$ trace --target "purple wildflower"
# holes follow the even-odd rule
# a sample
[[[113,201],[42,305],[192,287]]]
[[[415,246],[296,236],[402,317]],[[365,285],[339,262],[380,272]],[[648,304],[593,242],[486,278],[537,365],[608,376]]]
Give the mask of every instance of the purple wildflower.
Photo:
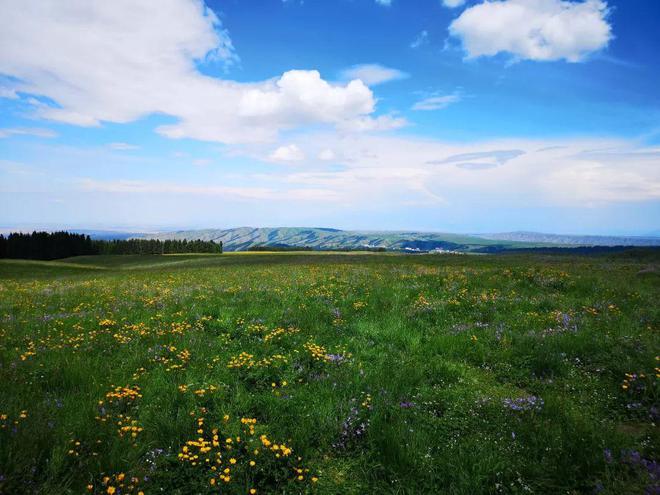
[[[328,354],[327,357],[329,361],[337,364],[341,364],[345,359],[345,356],[341,354]]]
[[[539,411],[544,407],[544,402],[542,398],[533,395],[529,395],[531,396],[516,398],[508,398],[504,399],[503,403],[505,407],[511,410],[516,411]]]

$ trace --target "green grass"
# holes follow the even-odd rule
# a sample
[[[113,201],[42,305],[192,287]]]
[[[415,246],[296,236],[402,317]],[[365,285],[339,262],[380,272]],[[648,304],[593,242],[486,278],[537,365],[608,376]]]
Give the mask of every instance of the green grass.
[[[0,494],[146,493],[304,493],[339,494],[642,493],[654,484],[651,461],[658,459],[657,385],[660,276],[648,267],[660,263],[657,253],[639,252],[634,255],[592,256],[410,256],[368,253],[256,253],[213,255],[82,257],[54,262],[0,261]]]

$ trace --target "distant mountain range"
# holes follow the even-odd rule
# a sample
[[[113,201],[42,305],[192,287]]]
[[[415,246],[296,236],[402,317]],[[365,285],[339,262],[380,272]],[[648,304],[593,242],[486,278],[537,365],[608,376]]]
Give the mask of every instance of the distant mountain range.
[[[135,238],[143,235],[140,233],[134,233],[121,231],[99,230],[88,230],[84,229],[80,230],[72,229],[74,230],[69,230],[69,232],[81,234],[88,235],[93,239],[98,240],[125,240],[131,238]]]
[[[323,250],[375,249],[380,248],[399,251],[429,251],[438,250],[468,252],[494,252],[513,249],[572,246],[660,246],[660,237],[571,236],[528,232],[518,232],[495,234],[462,234],[400,231],[347,231],[328,228],[263,228],[241,227],[229,229],[212,229],[181,231],[141,235],[136,237],[156,239],[198,239],[222,242],[226,251],[243,251],[251,248],[268,246],[280,248],[301,247]]]
[[[660,236],[607,236],[585,235],[568,235],[527,232],[522,231],[518,232],[487,234],[476,234],[476,236],[484,239],[500,241],[511,241],[529,243],[539,243],[560,245],[583,246],[660,246]]]

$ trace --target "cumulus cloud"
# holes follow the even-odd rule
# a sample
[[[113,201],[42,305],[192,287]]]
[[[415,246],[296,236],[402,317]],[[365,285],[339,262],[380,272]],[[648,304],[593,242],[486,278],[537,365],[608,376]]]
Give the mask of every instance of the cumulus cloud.
[[[304,160],[305,156],[301,149],[297,145],[293,144],[288,145],[280,146],[272,152],[269,156],[270,160],[289,162],[295,162]]]
[[[387,82],[409,78],[409,74],[397,69],[391,68],[378,64],[361,64],[355,65],[342,71],[341,75],[342,79],[347,80],[359,79],[367,85],[370,86],[381,84]]]
[[[491,56],[504,52],[512,55],[517,58],[541,61],[550,61],[564,59],[570,62],[579,62],[591,53],[605,48],[612,37],[612,29],[607,19],[609,10],[605,0],[586,0],[577,2],[562,0],[504,0],[500,1],[487,1],[468,8],[449,26],[450,33],[461,40],[468,57]]]
[[[457,93],[452,94],[433,96],[425,98],[417,102],[413,105],[412,109],[418,111],[429,111],[443,109],[454,103],[461,101],[461,96]]]
[[[375,98],[363,81],[355,80],[342,84],[332,84],[322,79],[317,71],[288,71],[278,78],[254,83],[240,83],[204,75],[196,68],[199,63],[231,65],[237,58],[229,35],[216,15],[200,0],[161,0],[156,10],[148,3],[136,3],[130,0],[99,1],[73,0],[63,3],[56,0],[25,0],[20,2],[0,2],[0,16],[3,20],[3,28],[0,32],[0,72],[18,81],[14,90],[51,99],[56,105],[38,104],[34,110],[37,117],[83,126],[96,126],[103,122],[127,123],[154,113],[175,117],[177,122],[159,127],[158,132],[170,138],[190,138],[228,143],[256,142],[274,140],[280,131],[310,124],[345,125],[354,119],[360,120],[375,111]]]

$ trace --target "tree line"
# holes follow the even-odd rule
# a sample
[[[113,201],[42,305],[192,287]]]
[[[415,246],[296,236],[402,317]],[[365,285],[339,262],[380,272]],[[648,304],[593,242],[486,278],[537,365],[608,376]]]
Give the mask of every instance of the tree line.
[[[222,243],[199,240],[168,240],[164,241],[153,239],[103,240],[92,240],[89,235],[64,232],[36,232],[30,233],[11,233],[6,236],[0,234],[0,258],[50,260],[83,255],[115,254],[119,255],[132,254],[162,254],[197,253],[222,253]]]

